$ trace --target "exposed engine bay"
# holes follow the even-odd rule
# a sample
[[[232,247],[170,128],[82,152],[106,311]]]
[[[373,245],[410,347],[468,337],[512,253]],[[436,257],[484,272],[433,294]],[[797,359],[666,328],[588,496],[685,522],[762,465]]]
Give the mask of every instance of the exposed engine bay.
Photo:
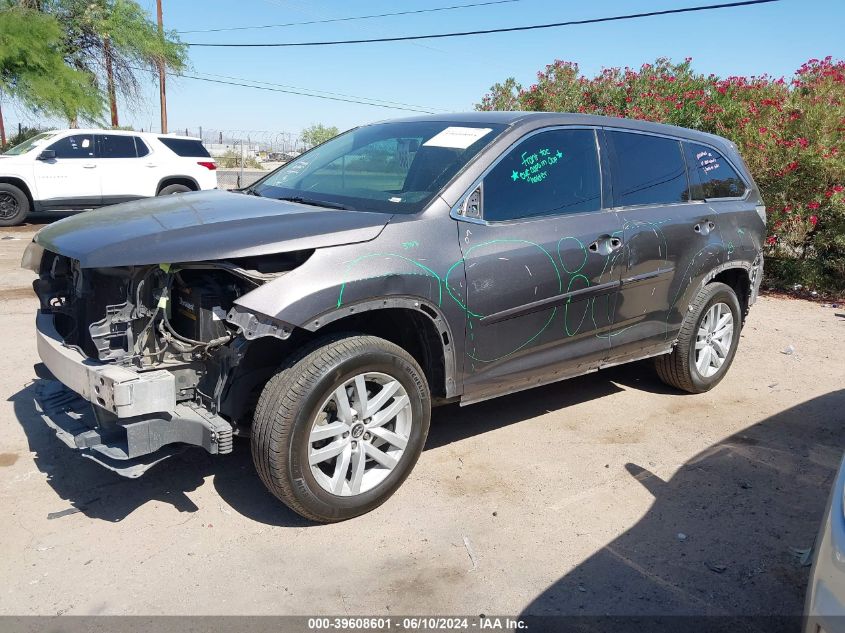
[[[75,348],[89,358],[141,372],[167,370],[176,378],[176,402],[193,402],[214,414],[219,413],[234,370],[245,354],[249,342],[239,336],[239,328],[226,320],[234,300],[300,264],[312,253],[296,252],[275,257],[172,265],[102,268],[81,268],[75,260],[46,251],[41,264],[40,278],[33,283],[43,311],[53,315],[56,329],[67,347]]]

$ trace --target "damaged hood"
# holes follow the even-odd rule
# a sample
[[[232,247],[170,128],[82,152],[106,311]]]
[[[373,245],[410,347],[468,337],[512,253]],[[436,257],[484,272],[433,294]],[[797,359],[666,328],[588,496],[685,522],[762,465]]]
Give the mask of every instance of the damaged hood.
[[[138,200],[82,213],[46,226],[37,233],[34,240],[45,249],[78,260],[83,268],[108,267],[204,261],[264,255],[374,240],[391,218],[390,214],[329,209],[241,194],[213,190]]]

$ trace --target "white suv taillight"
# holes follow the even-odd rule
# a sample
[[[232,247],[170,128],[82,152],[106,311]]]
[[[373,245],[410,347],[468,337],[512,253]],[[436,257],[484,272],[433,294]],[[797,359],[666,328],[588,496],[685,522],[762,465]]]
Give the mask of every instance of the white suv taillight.
[[[207,161],[198,161],[197,164],[206,168],[210,170],[216,170],[217,166],[215,162]]]

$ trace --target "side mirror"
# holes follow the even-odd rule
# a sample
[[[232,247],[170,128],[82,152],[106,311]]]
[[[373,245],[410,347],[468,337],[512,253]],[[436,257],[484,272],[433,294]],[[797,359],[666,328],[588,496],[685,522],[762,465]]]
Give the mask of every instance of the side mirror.
[[[55,150],[51,150],[47,149],[49,150],[44,150],[37,156],[37,160],[44,161],[53,160],[56,158],[56,154]]]

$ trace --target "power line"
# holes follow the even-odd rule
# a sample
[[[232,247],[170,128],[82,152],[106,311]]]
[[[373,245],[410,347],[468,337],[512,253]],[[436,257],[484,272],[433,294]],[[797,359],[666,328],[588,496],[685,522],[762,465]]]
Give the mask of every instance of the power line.
[[[171,73],[166,74],[175,77],[179,77],[220,84],[244,87],[268,91],[278,92],[327,100],[366,105],[375,107],[421,113],[422,114],[435,114],[435,111],[414,107],[405,107],[383,103],[324,95],[316,94],[293,90],[267,86],[256,85],[234,81],[230,81],[201,77],[194,75]]]
[[[267,43],[185,43],[194,47],[221,47],[244,48],[271,47],[306,47],[351,44],[390,42],[444,38],[545,29],[567,26],[599,23],[665,15],[685,13],[754,5],[776,2],[781,0],[744,0],[746,1],[647,12],[615,16],[536,25],[448,33],[366,39],[301,42]]]
[[[434,114],[436,109],[442,112],[448,112],[447,110],[402,102],[398,102],[344,93],[340,93],[251,79],[198,71],[194,70],[195,74],[191,75],[169,72],[167,74],[174,77],[182,77],[204,81],[212,82],[216,79],[231,80],[233,85],[257,88],[267,86],[280,89],[279,92],[287,92],[293,94],[318,98],[326,98],[341,97],[346,98],[349,102],[382,107],[403,106],[394,109],[413,111]],[[148,70],[138,67],[129,66],[134,70],[143,71]],[[230,83],[228,82],[216,82],[220,83]]]
[[[309,96],[324,96],[343,97],[363,101],[370,102],[374,105],[377,104],[405,106],[413,109],[426,110],[430,106],[421,106],[419,105],[367,97],[345,93],[339,93],[271,82],[264,81],[205,72],[201,72],[195,71],[195,74],[202,75],[212,78],[217,78],[267,86],[305,92],[314,94]]]
[[[218,28],[175,31],[180,34],[223,32],[275,28],[342,22],[397,16],[411,15],[477,7],[513,3],[523,0],[489,0],[489,1],[466,4],[424,9],[401,11],[397,12],[316,20],[276,24]]]

